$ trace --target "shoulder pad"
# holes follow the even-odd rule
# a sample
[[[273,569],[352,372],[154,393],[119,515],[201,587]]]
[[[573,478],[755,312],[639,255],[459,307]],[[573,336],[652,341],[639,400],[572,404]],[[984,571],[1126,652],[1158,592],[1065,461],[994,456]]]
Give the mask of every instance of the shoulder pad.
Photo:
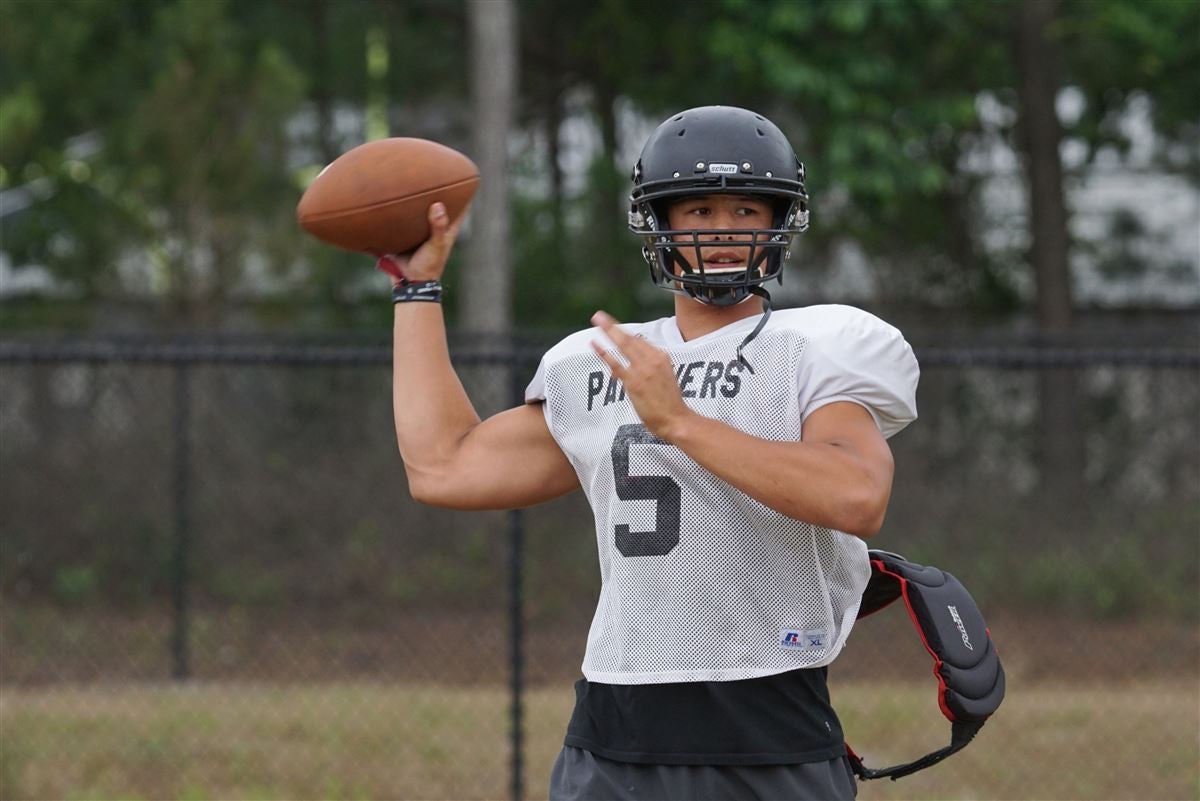
[[[852,766],[862,778],[899,777],[936,763],[965,746],[1003,700],[1005,689],[1004,671],[982,614],[971,595],[953,575],[938,568],[916,564],[895,553],[871,549],[868,554],[873,571],[860,603],[859,618],[870,615],[902,597],[923,645],[934,659],[934,673],[938,680],[938,701],[940,709],[953,726],[952,745],[912,763],[880,770],[867,770],[849,748]]]

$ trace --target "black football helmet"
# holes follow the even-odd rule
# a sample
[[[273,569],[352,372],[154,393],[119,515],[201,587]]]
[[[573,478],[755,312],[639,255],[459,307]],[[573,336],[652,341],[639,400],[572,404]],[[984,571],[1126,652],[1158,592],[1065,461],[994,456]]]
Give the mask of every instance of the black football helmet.
[[[788,257],[791,239],[808,228],[808,197],[804,186],[805,170],[783,133],[772,122],[750,110],[727,106],[705,106],[682,111],[660,125],[646,143],[633,172],[633,190],[630,197],[629,230],[643,239],[643,254],[656,285],[712,305],[727,306],[739,303],[753,293],[766,297],[762,284],[781,277],[783,261]],[[706,274],[701,248],[729,247],[711,240],[714,236],[730,234],[728,230],[669,230],[667,208],[674,200],[719,193],[755,196],[769,200],[774,210],[772,228],[739,232],[750,237],[746,270]],[[681,248],[695,248],[695,269],[680,256]]]

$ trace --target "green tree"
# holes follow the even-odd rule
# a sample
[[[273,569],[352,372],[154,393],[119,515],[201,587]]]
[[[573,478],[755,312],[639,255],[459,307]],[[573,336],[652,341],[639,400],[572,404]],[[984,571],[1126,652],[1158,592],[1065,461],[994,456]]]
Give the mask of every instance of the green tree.
[[[1160,138],[1157,156],[1162,168],[1200,180],[1200,112],[1196,111],[1200,91],[1200,3],[1171,0],[1148,0],[1139,3],[1128,0],[1065,0],[1054,33],[1062,42],[1066,83],[1081,89],[1086,99],[1082,113],[1068,133],[1088,143],[1090,158],[1104,145],[1114,145],[1123,150],[1130,144],[1120,128],[1121,118],[1131,101],[1142,96],[1150,100],[1154,127]]]
[[[305,238],[295,224],[294,209],[302,188],[321,166],[363,139],[353,124],[366,105],[366,31],[373,26],[385,30],[391,65],[384,88],[393,130],[403,130],[405,107],[399,102],[455,105],[466,89],[457,58],[463,38],[461,8],[441,2],[349,3],[327,1],[241,3],[185,0],[49,0],[0,4],[0,188],[17,189],[3,216],[3,246],[15,265],[42,264],[82,301],[112,296],[130,286],[130,274],[142,275],[139,297],[163,298],[171,323],[216,322],[249,281],[296,288],[280,311],[309,325],[345,327],[359,323],[353,298],[371,264],[367,258],[335,251]]]
[[[293,259],[296,248],[278,234],[292,207],[279,201],[296,193],[287,165],[289,143],[284,126],[296,113],[303,81],[282,47],[249,35],[232,16],[228,2],[134,4],[96,0],[86,3],[62,2],[32,14],[5,4],[6,58],[4,107],[16,107],[25,123],[12,138],[6,137],[0,162],[8,175],[46,179],[32,206],[5,227],[5,245],[17,263],[42,263],[88,298],[116,289],[122,261],[142,270],[154,288],[197,319],[211,318],[241,278],[247,254],[263,255],[281,269]],[[39,107],[28,98],[45,98]],[[91,144],[83,153],[79,141]]]
[[[620,153],[635,150],[642,143],[624,141],[618,113],[626,106],[652,117],[663,117],[682,108],[735,98],[735,71],[710,58],[705,46],[712,4],[690,0],[661,0],[651,9],[637,0],[564,3],[560,0],[521,0],[522,119],[529,130],[538,132],[544,147],[526,154],[517,166],[523,177],[546,186],[546,193],[518,198],[515,226],[517,292],[514,297],[517,319],[547,327],[567,328],[582,325],[597,307],[605,307],[619,318],[630,319],[667,312],[669,298],[659,291],[643,292],[646,268],[639,254],[639,243],[627,231],[625,219],[632,162],[624,162]],[[571,115],[591,120],[599,134],[599,149],[587,168],[582,190],[567,192],[559,136],[564,122]]]
[[[964,4],[941,0],[903,0],[899,2],[755,2],[725,0],[711,30],[707,46],[714,59],[734,63],[742,80],[773,98],[768,109],[792,135],[808,166],[809,186],[815,201],[814,226],[804,241],[805,262],[818,261],[836,240],[850,238],[892,270],[879,272],[885,294],[893,298],[928,297],[932,292],[986,307],[1010,307],[1014,292],[979,244],[975,201],[981,177],[962,167],[967,155],[988,137],[977,110],[978,93],[991,87],[988,78],[1006,68],[1006,42],[993,34],[997,14],[995,4]]]
[[[139,230],[139,203],[127,194],[119,165],[97,158],[95,151],[104,147],[104,138],[97,130],[99,123],[127,114],[141,76],[147,71],[150,55],[143,42],[154,28],[154,5],[133,5],[111,0],[51,0],[45,3],[15,2],[0,4],[0,189],[25,188],[9,196],[25,210],[3,209],[3,245],[17,264],[41,263],[76,285],[83,294],[93,297],[107,280],[130,231]]]
[[[939,0],[705,0],[662,0],[650,11],[639,0],[519,0],[521,84],[516,124],[540,146],[515,154],[514,315],[523,325],[576,326],[599,303],[628,318],[667,309],[665,293],[641,292],[644,268],[623,223],[632,143],[621,123],[626,109],[655,121],[683,107],[716,102],[756,107],[781,123],[806,161],[815,204],[814,227],[800,243],[800,277],[809,281],[836,242],[855,241],[874,259],[883,296],[1000,311],[1016,307],[1015,277],[1032,268],[983,247],[982,173],[967,160],[1001,140],[1022,147],[1012,120],[998,126],[981,115],[981,97],[1018,117],[1018,74],[1013,57],[1018,3]],[[410,121],[427,118],[457,146],[469,149],[465,5],[443,0],[271,0],[253,3],[180,0],[44,0],[0,4],[0,188],[21,190],[5,196],[2,245],[15,264],[43,264],[86,299],[117,291],[119,263],[139,269],[202,318],[214,318],[254,263],[293,290],[280,310],[322,326],[386,325],[386,308],[361,316],[355,301],[366,261],[306,240],[290,218],[300,189],[317,168],[361,140],[368,87],[365,52],[367,29],[383,30],[389,66],[383,78],[394,135],[430,129]],[[1200,96],[1200,4],[1170,0],[1065,0],[1046,34],[1061,56],[1060,85],[1078,87],[1087,101],[1081,115],[1062,128],[1061,137],[1085,142],[1092,154],[1123,143],[1119,122],[1131,102],[1150,102],[1163,166],[1199,179],[1195,97]],[[594,121],[601,146],[581,188],[566,185],[559,131],[583,110]]]

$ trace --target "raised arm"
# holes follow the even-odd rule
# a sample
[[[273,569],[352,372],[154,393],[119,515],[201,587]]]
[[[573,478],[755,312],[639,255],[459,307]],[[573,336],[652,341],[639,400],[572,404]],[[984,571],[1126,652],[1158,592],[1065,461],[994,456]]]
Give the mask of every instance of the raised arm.
[[[394,307],[393,406],[398,443],[413,498],[423,503],[459,509],[506,509],[534,505],[565,494],[579,486],[574,469],[551,436],[539,405],[523,405],[480,421],[450,361],[441,303],[403,302]],[[458,231],[458,222],[450,226],[441,203],[430,208],[431,238],[410,257],[389,257],[391,265],[412,281],[439,280]]]

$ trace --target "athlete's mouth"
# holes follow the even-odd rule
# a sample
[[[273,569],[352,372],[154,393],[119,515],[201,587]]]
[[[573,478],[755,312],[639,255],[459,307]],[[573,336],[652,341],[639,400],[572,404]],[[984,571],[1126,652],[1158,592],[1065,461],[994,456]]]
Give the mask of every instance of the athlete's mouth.
[[[739,255],[732,251],[721,251],[705,255],[703,263],[705,273],[728,273],[745,271],[746,267],[745,257]]]

